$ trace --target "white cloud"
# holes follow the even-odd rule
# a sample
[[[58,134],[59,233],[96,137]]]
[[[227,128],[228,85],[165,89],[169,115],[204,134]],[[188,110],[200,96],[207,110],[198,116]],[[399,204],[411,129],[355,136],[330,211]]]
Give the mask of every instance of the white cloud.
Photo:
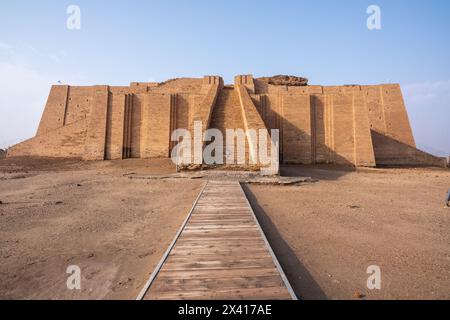
[[[421,149],[440,156],[450,156],[450,127],[447,120],[450,119],[450,80],[442,81],[428,82],[403,85],[402,88],[404,97],[417,145]]]
[[[13,47],[10,45],[6,43],[2,42],[0,42],[0,49],[5,50],[11,50]]]
[[[446,99],[450,98],[450,80],[445,81],[428,82],[416,84],[407,84],[402,87],[404,93],[405,99],[414,104],[425,103],[433,101],[435,99]]]
[[[68,77],[63,73],[56,76],[42,72],[37,66],[46,65],[50,60],[53,63],[60,63],[68,54],[62,50],[57,54],[48,53],[42,49],[26,43],[19,43],[18,47],[0,41],[0,148],[5,148],[27,139],[34,137],[52,84],[58,79]],[[76,78],[72,75],[67,80]]]
[[[54,62],[59,64],[60,62],[61,64],[61,60],[60,57],[56,54],[49,54],[49,59],[50,59]]]
[[[34,70],[17,64],[0,62],[0,100],[0,148],[4,148],[34,136],[45,104],[52,81],[47,76],[40,74]]]

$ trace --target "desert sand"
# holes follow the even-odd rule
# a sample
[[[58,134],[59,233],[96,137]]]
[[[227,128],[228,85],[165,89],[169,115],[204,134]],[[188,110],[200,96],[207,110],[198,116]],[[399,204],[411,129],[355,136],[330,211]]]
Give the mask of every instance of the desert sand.
[[[2,160],[0,184],[0,222],[0,299],[134,299],[161,258],[186,216],[201,187],[201,182],[182,180],[176,182],[131,180],[122,175],[135,170],[135,165],[145,171],[145,161],[84,163],[69,161],[58,161],[45,164],[41,161],[29,161]],[[82,271],[81,291],[69,291],[66,285],[67,277],[66,270],[69,265],[78,265]],[[157,161],[151,161],[158,172],[170,172],[173,168]]]
[[[125,174],[134,173],[173,174],[174,168],[169,160],[137,160],[90,162],[63,160],[13,158],[0,160],[0,299],[134,299],[159,261],[184,220],[205,181],[190,179],[146,180],[130,179]],[[244,186],[245,191],[271,244],[297,295],[302,299],[450,299],[450,209],[443,208],[445,195],[450,186],[450,171],[441,169],[363,169],[353,170],[335,167],[318,167],[290,166],[281,168],[284,175],[312,177],[316,182],[292,186]],[[82,270],[82,290],[69,291],[66,286],[66,268],[77,264]],[[366,268],[371,265],[379,265],[382,273],[382,290],[368,291]]]
[[[450,172],[437,169],[361,169],[355,172],[340,169],[285,167],[284,174],[295,175],[307,175],[317,179],[317,183],[300,186],[282,188],[259,186],[250,186],[245,189],[264,229],[296,292],[304,299],[351,299],[363,297],[367,299],[450,299],[450,209],[444,208],[445,193],[450,187]],[[377,265],[381,270],[381,290],[367,290],[367,267]]]

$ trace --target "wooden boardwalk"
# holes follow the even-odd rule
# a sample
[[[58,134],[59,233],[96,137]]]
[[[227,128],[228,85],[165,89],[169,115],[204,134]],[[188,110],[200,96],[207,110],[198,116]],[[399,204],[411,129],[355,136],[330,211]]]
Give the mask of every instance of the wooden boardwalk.
[[[194,204],[189,215],[165,255],[137,299],[162,300],[184,299],[193,300],[215,299],[234,300],[278,300],[297,299],[270,246],[239,183],[235,181],[209,181]]]

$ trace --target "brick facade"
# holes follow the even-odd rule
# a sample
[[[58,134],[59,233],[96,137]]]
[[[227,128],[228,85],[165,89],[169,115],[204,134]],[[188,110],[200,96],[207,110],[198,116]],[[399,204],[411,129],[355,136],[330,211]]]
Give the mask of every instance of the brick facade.
[[[76,157],[88,160],[100,160],[136,158],[169,157],[171,148],[176,144],[170,141],[171,132],[176,128],[192,130],[195,121],[200,121],[204,130],[213,126],[224,132],[228,123],[235,129],[278,129],[280,133],[280,162],[290,164],[319,164],[326,163],[356,166],[397,165],[418,165],[445,166],[446,160],[417,150],[399,84],[367,86],[275,86],[254,78],[250,75],[236,76],[234,86],[224,87],[222,77],[206,75],[203,79],[191,78],[174,79],[161,83],[132,83],[127,87],[100,86],[86,87],[73,87],[65,85],[57,85],[52,87],[36,136],[8,149],[8,156]],[[246,157],[249,162],[258,148],[258,142],[247,136],[246,147]]]

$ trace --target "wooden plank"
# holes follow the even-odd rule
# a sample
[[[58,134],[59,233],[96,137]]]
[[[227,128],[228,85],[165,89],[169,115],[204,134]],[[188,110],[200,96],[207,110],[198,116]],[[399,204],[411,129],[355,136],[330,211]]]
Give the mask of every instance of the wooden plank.
[[[166,279],[206,279],[213,278],[217,279],[219,278],[224,279],[229,277],[234,278],[240,276],[244,274],[248,277],[260,277],[273,275],[277,275],[279,274],[277,269],[274,267],[272,268],[264,268],[242,269],[208,270],[199,270],[179,272],[177,271],[162,271],[159,275],[159,279],[163,280]]]
[[[224,278],[220,277],[216,278],[190,279],[168,279],[162,280],[156,283],[154,288],[160,292],[186,291],[187,292],[196,291],[221,290],[225,289],[246,288],[278,287],[283,287],[284,283],[277,273],[276,275],[266,275],[258,277],[234,277]]]
[[[153,298],[155,300],[286,300],[291,298],[287,292],[286,287],[265,287],[263,288],[242,288],[236,289],[214,290],[190,291],[178,292],[180,291],[164,292],[160,293]]]
[[[142,298],[159,300],[178,299],[249,299],[253,300],[266,299],[297,299],[294,294],[265,237],[238,181],[209,181],[195,202],[186,221],[178,233],[175,241],[169,248],[167,253],[154,272]]]

